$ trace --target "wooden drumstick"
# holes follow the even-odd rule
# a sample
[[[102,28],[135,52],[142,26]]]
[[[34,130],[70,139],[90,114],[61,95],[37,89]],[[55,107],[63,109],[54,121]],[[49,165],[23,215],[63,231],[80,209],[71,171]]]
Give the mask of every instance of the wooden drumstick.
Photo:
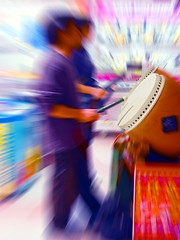
[[[122,97],[124,98],[121,98],[118,100],[112,103],[101,108],[97,110],[97,113],[99,113],[103,112],[108,109],[111,108],[116,105],[120,103],[125,101],[127,97]]]
[[[128,96],[132,93],[137,86],[148,76],[153,73],[156,69],[157,68],[152,67],[148,69],[141,77],[138,81],[134,88],[129,92]],[[118,100],[112,103],[97,110],[97,113],[99,113],[103,112],[108,109],[122,102],[126,101],[128,97],[125,97],[121,98]]]

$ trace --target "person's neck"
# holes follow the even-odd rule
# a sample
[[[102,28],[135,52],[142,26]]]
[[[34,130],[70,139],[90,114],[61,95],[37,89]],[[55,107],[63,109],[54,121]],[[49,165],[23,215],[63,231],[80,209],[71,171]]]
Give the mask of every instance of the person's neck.
[[[55,50],[61,54],[65,56],[65,57],[70,59],[71,58],[71,54],[73,50],[74,49],[69,48],[71,47],[61,45],[55,44]]]

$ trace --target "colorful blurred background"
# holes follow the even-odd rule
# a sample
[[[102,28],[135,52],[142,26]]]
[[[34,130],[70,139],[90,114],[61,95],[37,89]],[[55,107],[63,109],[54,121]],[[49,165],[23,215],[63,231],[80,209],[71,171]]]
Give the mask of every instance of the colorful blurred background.
[[[92,18],[94,25],[91,41],[87,43],[87,49],[96,68],[96,79],[102,87],[106,87],[113,79],[120,78],[116,84],[117,90],[112,95],[108,102],[112,102],[127,94],[135,85],[142,73],[151,66],[159,67],[169,72],[180,83],[180,0],[0,0],[0,105],[1,157],[0,164],[0,239],[5,240],[45,239],[44,232],[50,220],[48,196],[49,177],[52,171],[50,166],[53,161],[53,156],[47,144],[42,141],[47,131],[44,126],[44,121],[36,104],[36,93],[34,89],[40,79],[40,73],[39,59],[45,58],[49,50],[46,40],[43,25],[44,18],[43,11],[51,7],[66,8],[88,15]],[[90,150],[92,157],[92,174],[96,174],[98,181],[98,188],[97,192],[102,202],[108,192],[111,173],[112,146],[116,135],[122,132],[117,125],[117,118],[122,106],[118,106],[104,113],[96,123],[95,130],[96,135]],[[89,218],[88,211],[82,220],[78,218],[84,211],[84,204],[78,202],[75,213],[72,217],[72,222],[79,222],[80,229],[83,230]],[[77,238],[65,238],[61,237],[56,239],[95,239],[95,236],[78,235]],[[7,158],[3,154],[9,154],[9,151],[13,151],[12,156]],[[104,146],[108,146],[105,153]]]

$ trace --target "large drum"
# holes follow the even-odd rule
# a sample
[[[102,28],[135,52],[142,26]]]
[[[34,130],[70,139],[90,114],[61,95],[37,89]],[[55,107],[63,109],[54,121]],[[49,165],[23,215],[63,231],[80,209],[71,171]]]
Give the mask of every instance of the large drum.
[[[118,125],[126,132],[131,136],[140,140],[146,141],[150,146],[152,150],[159,154],[171,159],[176,159],[180,157],[180,86],[171,76],[159,69],[151,69],[143,75],[139,80],[138,83],[130,93],[122,108],[122,110],[119,116],[119,121]]]

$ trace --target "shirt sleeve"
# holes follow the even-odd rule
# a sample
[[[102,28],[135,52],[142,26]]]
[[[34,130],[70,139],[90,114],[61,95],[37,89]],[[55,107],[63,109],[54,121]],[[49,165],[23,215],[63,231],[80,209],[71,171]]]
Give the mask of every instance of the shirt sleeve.
[[[48,66],[44,72],[43,77],[41,82],[41,86],[39,90],[40,94],[40,102],[39,100],[42,109],[45,114],[48,114],[54,104],[65,104],[66,106],[66,90],[65,83],[66,85],[65,77],[66,79],[65,73],[63,69],[58,69],[50,67],[49,68]]]

